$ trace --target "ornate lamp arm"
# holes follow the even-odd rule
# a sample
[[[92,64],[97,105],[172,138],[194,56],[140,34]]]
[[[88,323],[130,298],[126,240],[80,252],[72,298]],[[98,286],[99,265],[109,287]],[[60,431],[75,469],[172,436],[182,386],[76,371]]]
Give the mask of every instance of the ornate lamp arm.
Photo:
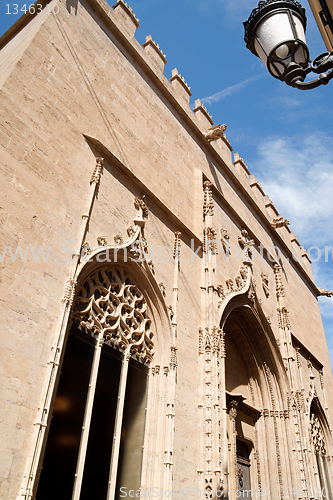
[[[295,63],[291,63],[287,68],[284,80],[290,86],[303,90],[312,89],[322,85],[326,85],[333,77],[333,51],[330,53],[325,53],[320,55],[314,59],[310,67],[303,69]],[[312,72],[320,75],[319,77],[313,80],[306,82],[304,82],[305,77]]]

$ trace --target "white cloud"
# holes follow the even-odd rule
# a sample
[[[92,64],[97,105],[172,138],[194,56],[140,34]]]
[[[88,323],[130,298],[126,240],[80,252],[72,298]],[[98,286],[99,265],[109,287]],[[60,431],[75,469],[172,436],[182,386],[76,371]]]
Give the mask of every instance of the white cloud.
[[[250,170],[254,171],[264,189],[283,216],[292,222],[290,228],[297,236],[303,246],[307,249],[312,246],[320,247],[321,255],[320,260],[312,265],[314,280],[318,287],[333,290],[333,265],[332,250],[329,251],[328,262],[325,262],[325,247],[333,246],[333,137],[326,134],[317,132],[306,136],[280,137],[272,137],[267,139],[258,146],[258,155]],[[319,301],[331,360],[333,366],[333,298],[321,297]],[[313,249],[311,255],[315,260],[317,252]]]
[[[291,137],[271,137],[258,146],[258,155],[255,165],[256,171],[260,171],[258,177],[265,191],[275,204],[284,217],[290,220],[292,229],[301,241],[304,246],[314,245],[322,247],[333,243],[333,205],[332,201],[333,185],[333,138],[321,133],[315,133],[301,137],[297,136]]]
[[[215,102],[217,102],[224,98],[240,91],[250,82],[258,79],[263,75],[257,75],[253,77],[252,77],[232,86],[229,87],[220,91],[219,91],[211,96],[202,98],[201,100],[202,104],[206,105],[207,104],[209,105]]]

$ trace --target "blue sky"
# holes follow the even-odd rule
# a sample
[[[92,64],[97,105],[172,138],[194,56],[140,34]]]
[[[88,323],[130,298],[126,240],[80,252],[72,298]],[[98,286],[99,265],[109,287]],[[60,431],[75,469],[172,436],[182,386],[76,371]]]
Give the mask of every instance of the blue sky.
[[[333,246],[333,130],[332,111],[333,83],[308,91],[294,89],[270,76],[263,63],[246,49],[243,37],[243,23],[257,4],[257,0],[129,0],[129,4],[140,20],[140,26],[135,35],[140,43],[144,43],[146,35],[151,34],[166,55],[168,62],[165,68],[165,75],[171,78],[171,70],[176,67],[191,88],[192,92],[191,105],[198,97],[206,105],[215,123],[225,123],[227,128],[226,134],[234,149],[239,153],[284,217],[291,221],[291,229],[306,249],[315,246],[321,248],[323,255],[325,246]],[[308,20],[307,39],[311,58],[315,57],[326,50],[308,3],[302,0],[302,5],[306,8]],[[319,287],[333,289],[333,265],[331,252],[329,262],[325,263],[323,257],[313,265],[314,280]],[[332,362],[333,360],[333,299],[323,297],[319,299]],[[0,35],[4,32],[18,19],[18,15],[6,14],[7,10],[13,11],[10,0],[0,0]],[[20,9],[25,1],[15,0]],[[316,259],[316,251],[311,256]]]

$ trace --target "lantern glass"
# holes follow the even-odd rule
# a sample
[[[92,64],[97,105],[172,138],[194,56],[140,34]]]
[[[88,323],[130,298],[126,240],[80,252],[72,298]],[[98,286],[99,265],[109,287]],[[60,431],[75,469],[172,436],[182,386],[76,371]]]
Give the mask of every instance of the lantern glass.
[[[296,63],[303,68],[307,68],[309,57],[305,35],[306,19],[304,10],[296,0],[267,0],[259,2],[258,8],[253,10],[249,19],[244,24],[246,33],[245,38],[248,48],[259,57],[260,57],[272,75],[282,80],[286,74],[288,66],[292,63]]]
[[[281,42],[293,40],[294,38],[291,26],[289,20],[288,12],[279,12],[268,17],[261,22],[256,30],[254,43],[256,51],[267,67],[267,58],[276,46],[281,44]],[[263,53],[265,57],[261,57]]]

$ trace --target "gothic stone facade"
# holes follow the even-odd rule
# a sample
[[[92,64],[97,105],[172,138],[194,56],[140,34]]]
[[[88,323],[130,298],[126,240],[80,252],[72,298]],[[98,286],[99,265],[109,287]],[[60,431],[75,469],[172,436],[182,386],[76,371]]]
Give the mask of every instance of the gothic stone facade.
[[[277,209],[226,138],[226,126],[214,125],[211,116],[197,99],[194,111],[189,108],[190,88],[175,68],[169,81],[164,74],[165,56],[150,36],[142,47],[134,36],[139,21],[125,2],[119,1],[112,8],[103,0],[43,0],[40,14],[26,14],[0,39],[1,87],[1,236],[2,250],[1,277],[1,383],[0,498],[5,499],[113,499],[140,494],[220,498],[259,498],[332,498],[332,456],[333,380],[317,298],[323,292],[313,282],[309,258]]]

